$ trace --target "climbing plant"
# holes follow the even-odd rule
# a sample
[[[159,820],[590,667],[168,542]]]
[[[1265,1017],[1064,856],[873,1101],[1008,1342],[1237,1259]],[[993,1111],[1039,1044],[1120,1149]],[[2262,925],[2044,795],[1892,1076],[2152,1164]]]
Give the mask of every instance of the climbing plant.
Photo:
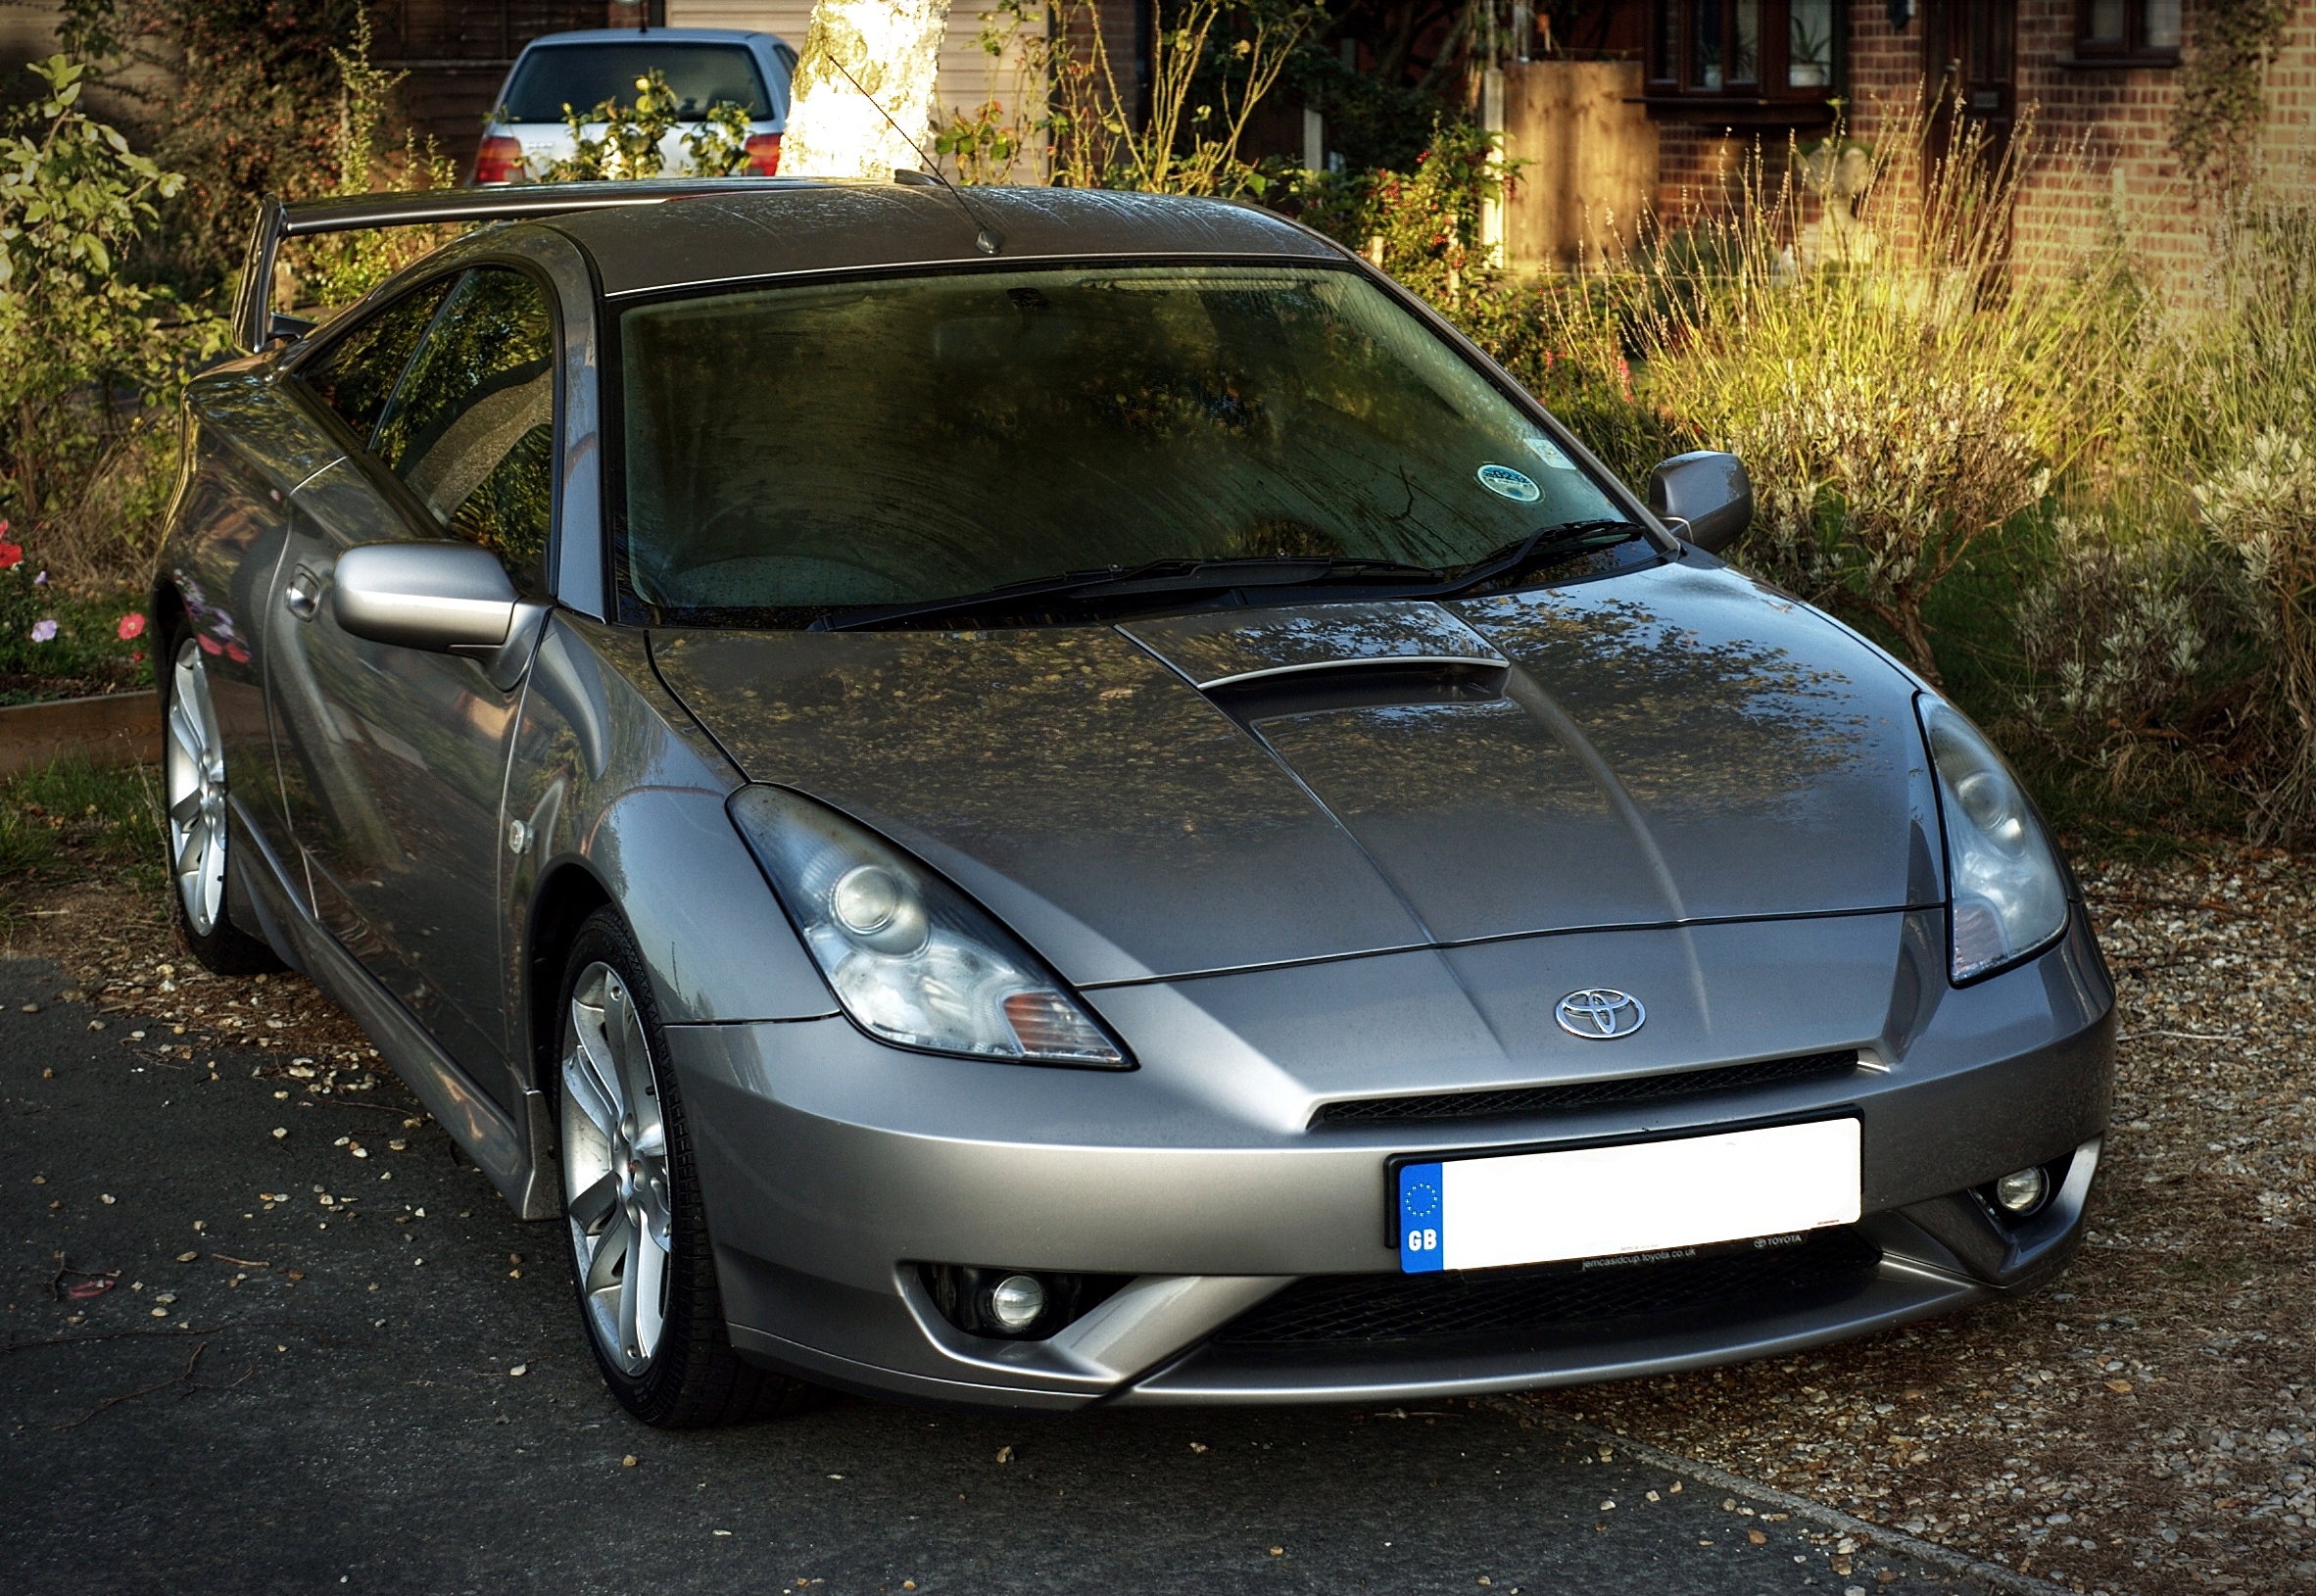
[[[2181,70],[2179,96],[2172,118],[2170,141],[2187,176],[2232,189],[2240,183],[2263,115],[2265,69],[2278,51],[2294,11],[2294,0],[2208,0],[2197,10],[2191,48]]]

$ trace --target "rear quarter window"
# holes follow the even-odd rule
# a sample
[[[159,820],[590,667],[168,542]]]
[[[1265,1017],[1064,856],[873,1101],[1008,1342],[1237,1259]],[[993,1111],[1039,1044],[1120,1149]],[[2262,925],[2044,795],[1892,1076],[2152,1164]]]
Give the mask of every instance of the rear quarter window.
[[[678,120],[702,121],[714,106],[728,103],[742,107],[752,121],[770,119],[772,104],[752,54],[745,45],[638,40],[540,47],[530,51],[520,63],[507,92],[503,120],[528,123],[561,122],[567,106],[583,115],[608,99],[632,105],[638,80],[654,70],[663,74],[678,103]]]

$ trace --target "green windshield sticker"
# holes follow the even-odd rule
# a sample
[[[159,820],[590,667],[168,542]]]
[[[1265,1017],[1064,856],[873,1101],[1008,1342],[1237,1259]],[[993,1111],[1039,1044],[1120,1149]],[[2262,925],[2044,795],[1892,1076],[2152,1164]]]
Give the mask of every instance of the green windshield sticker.
[[[1533,503],[1541,497],[1540,489],[1534,480],[1519,470],[1498,463],[1485,463],[1476,472],[1477,480],[1490,491],[1504,498],[1521,503]]]

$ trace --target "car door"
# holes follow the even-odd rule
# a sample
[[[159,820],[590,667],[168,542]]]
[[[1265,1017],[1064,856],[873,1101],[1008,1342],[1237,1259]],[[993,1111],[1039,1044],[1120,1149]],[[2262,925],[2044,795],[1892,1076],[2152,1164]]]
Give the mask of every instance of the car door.
[[[351,748],[322,704],[306,652],[297,648],[277,662],[272,656],[277,644],[299,641],[281,601],[295,561],[278,557],[312,543],[310,525],[303,542],[290,535],[296,491],[312,485],[367,442],[410,358],[455,279],[445,278],[421,285],[332,334],[314,354],[297,363],[290,379],[267,390],[291,420],[289,429],[310,440],[305,452],[310,463],[290,480],[291,500],[276,494],[281,532],[296,548],[278,551],[261,605],[261,653],[266,663],[266,693],[271,704],[270,801],[255,820],[310,911],[314,903],[299,839],[330,833],[367,837],[382,846],[385,826],[352,763]]]
[[[525,600],[541,601],[553,505],[554,332],[547,291],[519,269],[479,266],[436,287],[426,322],[372,418],[375,373],[360,384],[362,404],[347,404],[320,370],[305,386],[354,431],[370,422],[357,449],[298,490],[272,616],[274,692],[283,763],[301,769],[290,811],[319,921],[417,1016],[475,1081],[511,1108],[521,1088],[507,1067],[507,1028],[496,916],[502,795],[520,690],[499,689],[475,660],[358,640],[338,626],[328,593],[337,556],[359,544],[458,537],[493,550]]]

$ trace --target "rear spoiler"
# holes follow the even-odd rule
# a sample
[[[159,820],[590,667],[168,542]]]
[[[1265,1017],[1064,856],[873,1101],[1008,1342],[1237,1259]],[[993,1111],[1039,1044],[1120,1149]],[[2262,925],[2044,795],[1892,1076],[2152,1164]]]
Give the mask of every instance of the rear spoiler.
[[[394,226],[524,219],[605,208],[664,203],[671,199],[732,191],[806,186],[803,179],[723,177],[529,185],[487,189],[453,189],[295,202],[268,195],[261,201],[232,309],[229,331],[236,348],[254,354],[277,338],[303,335],[314,323],[272,311],[273,266],[284,240],[319,234]]]

